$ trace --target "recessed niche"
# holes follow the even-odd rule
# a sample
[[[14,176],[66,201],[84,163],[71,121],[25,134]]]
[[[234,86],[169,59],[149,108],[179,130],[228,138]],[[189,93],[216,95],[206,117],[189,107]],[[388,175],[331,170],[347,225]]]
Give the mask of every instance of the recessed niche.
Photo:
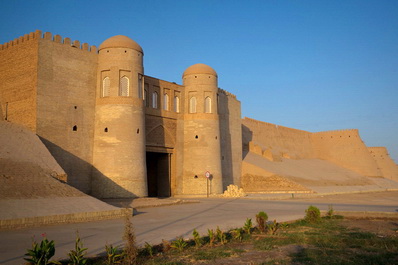
[[[196,134],[195,139],[198,139],[198,135],[197,136]]]
[[[75,126],[77,125],[73,126],[72,130],[73,128],[73,131],[77,131],[77,126]]]
[[[193,177],[196,179],[199,177],[196,175]]]
[[[74,106],[74,109],[77,109],[77,106]]]
[[[139,134],[139,127],[137,130],[137,134]]]
[[[104,132],[108,133],[106,132],[108,132],[108,128],[106,127],[104,130]]]

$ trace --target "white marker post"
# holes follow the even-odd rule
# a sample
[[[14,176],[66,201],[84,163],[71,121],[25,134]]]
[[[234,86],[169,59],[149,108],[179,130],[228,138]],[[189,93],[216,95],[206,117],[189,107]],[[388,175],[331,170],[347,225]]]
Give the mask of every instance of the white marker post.
[[[205,176],[207,180],[207,197],[209,197],[209,180],[211,175],[209,171],[206,171]]]

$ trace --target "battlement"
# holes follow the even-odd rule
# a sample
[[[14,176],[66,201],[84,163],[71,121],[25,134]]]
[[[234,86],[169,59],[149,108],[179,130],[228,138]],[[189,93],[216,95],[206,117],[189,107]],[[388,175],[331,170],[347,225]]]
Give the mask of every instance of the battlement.
[[[313,133],[316,136],[323,136],[343,134],[345,135],[350,134],[350,133],[354,135],[358,135],[358,129],[339,129],[341,130],[337,130],[325,131]]]
[[[227,96],[229,96],[235,99],[236,99],[236,95],[233,94],[227,91],[220,88],[218,88],[219,92]]]
[[[283,126],[270,123],[261,121],[246,117],[243,118],[244,122],[247,122],[258,125],[271,127],[277,129],[287,129],[291,131],[300,132],[307,134],[311,134],[311,132],[306,131],[293,128]]]
[[[32,40],[36,40],[41,39],[53,41],[53,42],[67,45],[72,47],[91,52],[97,53],[97,47],[95,46],[90,46],[86,43],[80,44],[80,41],[76,40],[72,41],[69,37],[63,38],[59,35],[54,35],[54,36],[49,32],[45,32],[44,34],[39,30],[34,31],[36,32],[32,32],[28,34],[26,34],[6,43],[2,44],[0,44],[0,50],[4,50],[18,45],[24,43],[28,42]]]

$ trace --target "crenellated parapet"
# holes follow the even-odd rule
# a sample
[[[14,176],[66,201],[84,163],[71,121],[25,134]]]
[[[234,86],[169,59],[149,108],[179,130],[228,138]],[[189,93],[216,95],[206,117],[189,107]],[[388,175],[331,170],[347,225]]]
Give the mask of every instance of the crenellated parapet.
[[[342,130],[337,130],[325,131],[321,132],[313,133],[313,137],[315,137],[319,139],[337,139],[356,138],[360,138],[358,129],[340,129]]]
[[[218,88],[219,92],[220,93],[225,94],[223,95],[229,96],[235,99],[236,99],[236,95],[233,94],[227,91],[220,88]]]
[[[310,132],[302,130],[292,128],[279,125],[271,123],[261,121],[246,117],[244,117],[243,120],[244,123],[250,123],[256,125],[262,126],[263,127],[267,127],[271,129],[277,129],[286,130],[305,133],[305,135],[310,134],[311,134]]]
[[[44,34],[39,30],[34,31],[36,32],[32,32],[28,34],[26,34],[6,43],[2,44],[0,44],[0,50],[3,50],[34,40],[42,39],[52,41],[56,43],[64,44],[68,46],[91,52],[97,53],[97,47],[95,46],[90,46],[89,44],[85,43],[81,44],[80,41],[76,40],[72,41],[70,38],[66,37],[64,38],[59,35],[53,35],[53,34],[49,32],[45,32]]]

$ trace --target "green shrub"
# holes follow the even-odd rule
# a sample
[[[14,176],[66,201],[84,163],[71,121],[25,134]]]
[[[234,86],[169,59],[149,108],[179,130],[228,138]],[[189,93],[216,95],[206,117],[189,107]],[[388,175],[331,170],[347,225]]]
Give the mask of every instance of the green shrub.
[[[256,216],[256,218],[257,226],[260,232],[263,233],[265,232],[266,225],[267,219],[268,221],[268,216],[265,212],[261,211]]]
[[[232,232],[234,239],[239,240],[241,243],[243,239],[243,235],[244,231],[242,228],[238,228],[232,231]]]
[[[223,231],[220,230],[218,226],[217,227],[216,233],[217,235],[218,240],[223,246],[226,242],[227,244],[227,240],[226,235]]]
[[[200,236],[196,229],[193,230],[193,234],[195,245],[196,247],[200,247],[202,245],[202,241]]]
[[[187,242],[185,242],[185,240],[181,237],[178,238],[174,241],[172,242],[171,247],[176,249],[181,252],[188,246]]]
[[[76,233],[75,248],[74,250],[70,250],[70,251],[68,254],[68,255],[70,259],[70,263],[68,264],[77,265],[84,265],[87,263],[87,259],[83,257],[86,254],[87,250],[87,248],[83,248],[83,244],[80,238],[78,231]]]
[[[310,223],[316,223],[321,221],[320,210],[316,207],[311,205],[311,206],[307,207],[309,208],[305,211],[306,213],[305,220]]]
[[[105,249],[107,256],[106,264],[109,265],[120,264],[122,261],[123,256],[120,249],[117,247],[113,247],[113,245],[107,245],[106,244]]]
[[[28,263],[29,264],[39,265],[56,264],[62,264],[56,261],[50,261],[50,259],[54,256],[55,252],[55,244],[53,240],[49,241],[43,234],[43,239],[39,245],[36,241],[32,241],[32,249],[28,249],[27,251],[29,251],[24,255],[30,257],[28,258],[24,258]]]
[[[334,210],[332,205],[329,205],[329,207],[328,211],[326,215],[327,218],[332,219],[334,216]]]
[[[216,238],[216,236],[213,230],[214,229],[208,229],[209,245],[212,246],[213,246],[214,242]]]
[[[153,257],[154,248],[153,247],[150,243],[147,242],[146,241],[144,246],[147,254],[151,257]]]
[[[280,226],[280,224],[275,221],[277,220],[274,220],[273,223],[272,223],[267,226],[268,230],[268,233],[272,235],[276,234],[276,233]]]
[[[253,221],[249,218],[248,217],[245,223],[243,228],[246,232],[246,233],[250,235],[251,234],[252,226],[253,228],[252,222]]]

